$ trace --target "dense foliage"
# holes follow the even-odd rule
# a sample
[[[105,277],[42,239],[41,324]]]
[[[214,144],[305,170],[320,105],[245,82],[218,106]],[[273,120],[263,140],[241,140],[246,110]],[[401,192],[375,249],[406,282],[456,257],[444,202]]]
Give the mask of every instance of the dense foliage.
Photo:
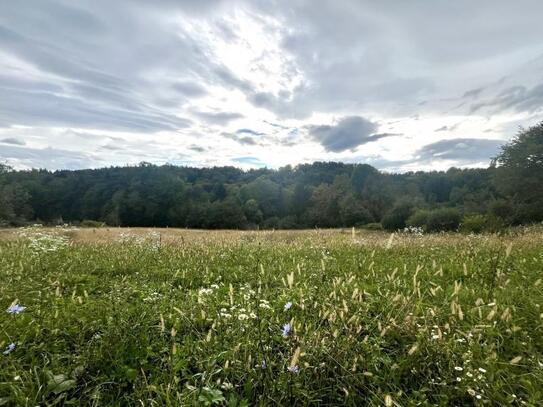
[[[485,169],[462,169],[452,168],[445,172],[412,172],[401,174],[382,173],[367,164],[347,164],[332,162],[319,162],[274,170],[264,169],[245,171],[232,167],[194,168],[167,165],[157,166],[145,163],[135,167],[117,167],[89,170],[52,172],[44,170],[12,171],[6,166],[0,167],[0,222],[17,225],[29,221],[52,223],[77,223],[86,220],[99,221],[114,226],[141,226],[205,228],[272,228],[349,227],[381,222],[386,229],[393,230],[405,227],[410,217],[433,222],[417,225],[429,230],[445,230],[458,227],[462,217],[481,213],[493,219],[492,224],[526,223],[543,220],[543,124],[520,132],[513,141],[505,146],[492,167]],[[439,214],[450,217],[448,222],[434,222]]]
[[[543,235],[539,228],[518,231],[514,236],[417,235],[400,233],[390,240],[388,233],[323,231],[260,232],[157,230],[41,228],[3,231],[17,238],[0,239],[0,353],[0,406],[198,406],[213,405],[234,407],[275,405],[292,406],[401,406],[540,405],[543,398],[543,330],[542,299]]]

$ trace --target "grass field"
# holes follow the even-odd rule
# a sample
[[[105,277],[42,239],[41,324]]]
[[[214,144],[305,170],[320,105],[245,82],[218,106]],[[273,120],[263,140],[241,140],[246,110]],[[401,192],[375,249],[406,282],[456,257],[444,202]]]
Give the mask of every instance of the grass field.
[[[0,231],[0,347],[0,406],[73,405],[123,405],[156,406],[205,405],[387,405],[541,405],[543,392],[543,229],[520,229],[503,236],[430,235],[426,236],[343,231],[246,232],[127,229],[30,228]]]

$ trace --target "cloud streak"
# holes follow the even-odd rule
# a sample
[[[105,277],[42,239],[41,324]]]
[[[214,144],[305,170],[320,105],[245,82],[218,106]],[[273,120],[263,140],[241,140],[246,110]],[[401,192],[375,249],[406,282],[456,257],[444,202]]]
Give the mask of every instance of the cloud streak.
[[[499,0],[491,8],[465,0],[426,3],[422,12],[419,4],[347,0],[340,2],[287,1],[163,0],[151,2],[142,0],[80,0],[3,1],[0,17],[0,146],[16,164],[54,168],[122,164],[129,158],[161,162],[189,156],[192,162],[208,165],[278,166],[315,160],[356,159],[362,152],[380,166],[392,161],[401,170],[414,168],[409,157],[420,156],[420,166],[433,156],[448,164],[480,165],[493,153],[494,145],[483,138],[490,130],[497,141],[512,138],[511,127],[535,124],[542,112],[543,28],[539,21],[543,4],[523,1],[521,5]],[[78,153],[70,135],[75,131],[85,135],[84,152]],[[252,157],[256,160],[234,161],[235,157]],[[122,144],[98,135],[126,140]],[[473,140],[461,143],[449,144],[455,139]]]

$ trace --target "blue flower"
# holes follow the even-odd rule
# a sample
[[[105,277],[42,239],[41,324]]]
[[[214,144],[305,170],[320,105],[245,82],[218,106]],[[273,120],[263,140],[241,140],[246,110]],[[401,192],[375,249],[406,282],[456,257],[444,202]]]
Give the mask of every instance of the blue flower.
[[[292,306],[293,305],[292,302],[287,302],[284,306],[284,310],[289,310]]]
[[[24,311],[27,308],[15,303],[14,305],[11,305],[7,310],[8,313],[11,314],[18,314]]]
[[[264,369],[268,368],[267,367],[267,364],[265,360],[263,360],[261,364],[261,368]]]
[[[4,355],[8,355],[15,350],[16,346],[15,343],[12,343],[8,345],[6,349],[3,353]]]
[[[289,366],[287,367],[287,371],[294,374],[299,373],[299,368],[296,364],[295,366]]]
[[[290,323],[286,323],[288,324],[283,325],[282,332],[282,336],[285,338],[287,338],[291,330],[291,326]]]

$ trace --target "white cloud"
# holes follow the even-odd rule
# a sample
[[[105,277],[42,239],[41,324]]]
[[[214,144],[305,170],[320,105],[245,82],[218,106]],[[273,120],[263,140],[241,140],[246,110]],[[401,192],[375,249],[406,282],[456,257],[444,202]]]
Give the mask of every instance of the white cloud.
[[[77,168],[130,164],[142,161],[194,165],[278,166],[318,160],[366,161],[383,169],[404,170],[487,164],[496,144],[513,136],[517,126],[534,124],[541,116],[543,101],[543,44],[543,26],[538,23],[543,7],[540,3],[496,1],[491,8],[465,0],[454,2],[395,3],[351,0],[330,3],[304,0],[269,2],[205,0],[113,1],[30,0],[26,2],[5,2],[0,18],[0,157],[19,167]],[[438,148],[442,158],[429,160],[425,154]],[[450,150],[449,140],[469,140],[464,148],[461,141]]]

